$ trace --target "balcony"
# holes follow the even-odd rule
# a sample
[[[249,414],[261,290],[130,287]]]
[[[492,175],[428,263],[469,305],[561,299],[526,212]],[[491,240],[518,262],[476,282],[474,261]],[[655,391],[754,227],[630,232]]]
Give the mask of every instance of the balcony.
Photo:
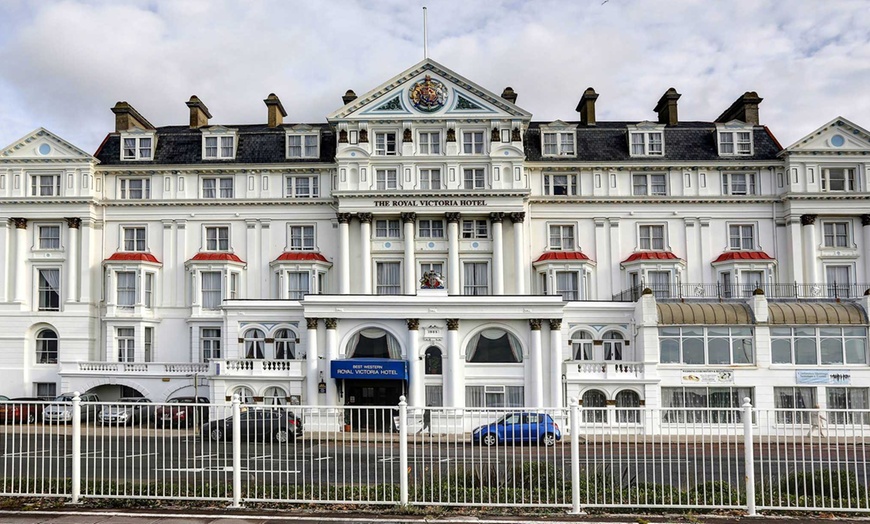
[[[583,381],[630,381],[643,380],[645,375],[645,365],[641,362],[602,362],[570,361],[566,363],[566,371],[565,376],[568,382]]]
[[[210,372],[211,376],[254,377],[293,377],[300,378],[305,376],[305,360],[253,360],[241,359],[239,360],[212,360]]]
[[[841,284],[837,283],[805,284],[740,284],[704,283],[698,284],[679,283],[665,285],[635,286],[612,296],[612,301],[633,302],[639,299],[645,287],[649,287],[657,300],[746,300],[754,294],[755,290],[760,288],[768,299],[807,300],[816,300],[827,299],[831,300],[852,299],[863,296],[870,288],[870,284]]]
[[[195,374],[205,374],[208,370],[208,363],[183,363],[131,362],[127,363],[117,362],[105,362],[94,361],[90,362],[60,362],[60,375],[112,376],[127,375],[164,377],[179,376],[185,377]]]

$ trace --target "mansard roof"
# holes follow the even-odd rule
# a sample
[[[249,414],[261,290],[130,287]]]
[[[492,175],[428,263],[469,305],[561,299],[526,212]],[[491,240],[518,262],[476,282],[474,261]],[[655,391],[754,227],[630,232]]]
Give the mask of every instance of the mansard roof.
[[[726,159],[734,161],[774,160],[782,148],[770,132],[766,126],[753,126],[753,156],[721,157],[718,152],[716,124],[711,122],[682,122],[664,127],[664,155],[660,157],[631,157],[627,130],[640,122],[612,121],[598,121],[596,126],[588,126],[578,122],[568,122],[577,125],[576,134],[576,154],[572,156],[543,157],[541,147],[541,127],[546,122],[532,122],[525,134],[524,148],[527,160],[532,161],[563,162],[612,162],[641,160],[645,163],[664,163],[678,161],[712,161]]]
[[[240,125],[222,125],[228,130],[235,131],[238,142],[235,158],[223,160],[202,160],[202,145],[203,129],[193,129],[185,125],[160,127],[156,128],[156,147],[153,161],[124,161],[120,160],[121,134],[113,132],[108,135],[95,155],[102,165],[122,165],[131,166],[165,164],[173,165],[194,164],[236,164],[243,163],[254,164],[307,163],[334,162],[336,141],[335,136],[329,124],[308,124],[312,130],[320,132],[320,158],[309,159],[286,158],[286,132],[299,124],[284,124],[278,127],[270,127],[266,124]]]

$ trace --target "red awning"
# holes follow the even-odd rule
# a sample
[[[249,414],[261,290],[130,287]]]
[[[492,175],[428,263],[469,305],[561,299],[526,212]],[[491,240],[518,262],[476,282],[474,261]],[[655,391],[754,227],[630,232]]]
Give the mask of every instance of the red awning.
[[[721,254],[713,263],[732,261],[742,261],[765,260],[775,260],[763,251],[728,251]]]
[[[189,261],[211,261],[244,263],[238,256],[232,253],[213,253],[208,252],[204,253],[198,253]]]
[[[116,252],[105,261],[128,261],[141,262],[160,263],[158,259],[153,255],[149,253],[137,252]]]
[[[636,261],[653,260],[680,260],[677,256],[671,252],[667,251],[643,251],[634,253],[622,262],[622,264]]]
[[[275,261],[315,262],[320,262],[329,263],[327,259],[321,254],[316,252],[302,251],[290,251],[288,252],[283,252]]]
[[[575,251],[548,251],[541,254],[541,255],[534,263],[553,260],[566,260],[587,261],[591,260],[584,253]]]

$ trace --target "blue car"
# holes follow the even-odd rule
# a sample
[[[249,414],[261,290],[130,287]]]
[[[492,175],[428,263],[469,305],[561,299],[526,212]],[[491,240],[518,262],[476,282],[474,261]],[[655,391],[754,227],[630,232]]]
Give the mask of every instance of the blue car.
[[[495,422],[474,429],[472,433],[472,443],[492,446],[496,444],[528,442],[552,446],[561,439],[561,433],[558,426],[549,414],[518,412],[507,414]]]

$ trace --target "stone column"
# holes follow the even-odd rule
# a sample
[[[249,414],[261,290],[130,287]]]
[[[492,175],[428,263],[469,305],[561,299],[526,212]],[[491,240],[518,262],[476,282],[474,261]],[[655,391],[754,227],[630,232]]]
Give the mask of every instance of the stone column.
[[[863,250],[862,257],[864,261],[865,273],[864,283],[870,283],[870,214],[863,214],[861,217],[863,236]]]
[[[187,235],[186,220],[176,220],[175,243],[175,278],[176,282],[175,301],[175,305],[183,307],[187,305],[184,291],[187,286],[185,279],[189,278],[188,273],[184,269],[187,256]],[[200,304],[200,299],[197,288],[193,296],[192,302],[196,304]],[[199,282],[197,278],[194,286],[200,286]],[[167,275],[164,269],[164,279]],[[191,274],[196,275],[193,271]]]
[[[373,277],[372,272],[371,247],[371,225],[373,217],[372,213],[359,213],[357,216],[360,222],[361,252],[361,272],[362,294],[372,294],[372,281]]]
[[[542,358],[541,319],[530,319],[529,322],[531,330],[528,372],[526,376],[526,386],[528,394],[526,398],[526,405],[530,407],[543,407],[543,381],[544,379],[542,371],[543,367]]]
[[[5,302],[9,301],[6,275],[8,275],[8,270],[11,266],[12,254],[11,244],[9,238],[10,220],[3,220],[0,224],[0,245],[4,248],[0,254],[0,267],[5,268],[5,274],[0,276],[0,302]]]
[[[14,293],[13,302],[22,303],[26,301],[26,284],[27,280],[26,269],[26,260],[28,259],[27,248],[27,219],[23,218],[13,218],[11,219],[15,226],[15,240],[16,244],[15,257],[15,272],[12,278],[15,282],[14,287]],[[38,287],[38,282],[35,282],[34,289]],[[34,275],[34,279],[39,278]]]
[[[319,394],[318,389],[320,378],[318,371],[318,342],[317,338],[318,322],[318,318],[306,318],[307,328],[307,342],[306,367],[306,397],[303,403],[307,405],[318,405]]]
[[[425,407],[425,363],[419,353],[419,319],[413,318],[406,320],[408,329],[407,352],[407,358],[409,362],[409,369],[410,373],[409,382],[409,405],[415,407]]]
[[[787,247],[786,252],[795,254],[799,254],[803,252],[799,219],[795,217],[791,217],[787,219]],[[787,275],[788,281],[792,281],[796,282],[803,278],[803,256],[791,256],[787,257],[789,274]]]
[[[337,218],[339,225],[339,293],[344,295],[350,293],[350,252],[349,225],[351,218],[351,213],[337,213]]]
[[[505,213],[498,212],[494,212],[489,214],[492,225],[493,243],[493,295],[504,295],[504,253],[503,230],[502,224]]]
[[[446,407],[457,407],[461,408],[465,406],[465,402],[464,359],[460,348],[458,331],[459,327],[459,319],[447,319],[447,326],[448,330],[446,339],[447,351],[447,364],[444,376],[444,403]]]
[[[416,286],[415,236],[416,212],[401,213],[404,231],[404,280],[403,287],[405,295],[412,295],[416,294]]]
[[[333,318],[325,318],[326,332],[326,356],[324,368],[328,371],[331,366],[331,362],[338,359],[338,354],[337,319]],[[330,407],[334,407],[338,405],[339,400],[338,396],[337,385],[330,380],[327,384],[326,405]]]
[[[562,323],[561,319],[549,319],[550,335],[550,369],[548,375],[550,390],[550,397],[548,407],[561,407],[563,403],[562,396],[563,387],[562,378],[563,348],[561,327]]]
[[[78,283],[81,265],[79,259],[79,230],[81,223],[81,219],[76,217],[66,218],[68,229],[68,243],[67,247],[68,259],[67,267],[68,271],[66,279],[67,285],[66,302],[78,302]]]
[[[448,295],[460,295],[460,289],[459,246],[459,229],[460,213],[445,213],[448,224],[448,255],[447,280]]]
[[[241,290],[237,290],[239,298],[246,297],[256,297],[258,292],[258,284],[260,269],[260,251],[257,219],[245,219],[246,231],[246,239],[245,254],[244,258],[247,262],[247,266],[246,274],[240,275],[240,279],[246,277],[245,289],[245,293],[241,293]],[[240,280],[239,285],[243,284]]]
[[[806,214],[801,216],[802,233],[803,233],[804,250],[803,257],[805,262],[804,271],[805,284],[816,284],[820,283],[818,276],[816,252],[817,245],[816,241],[815,222],[817,215]]]
[[[525,295],[527,291],[525,279],[526,277],[523,231],[525,216],[525,212],[515,212],[510,214],[510,218],[513,222],[514,236],[514,266],[515,268],[514,277],[516,281],[516,287],[515,294],[520,295]]]

